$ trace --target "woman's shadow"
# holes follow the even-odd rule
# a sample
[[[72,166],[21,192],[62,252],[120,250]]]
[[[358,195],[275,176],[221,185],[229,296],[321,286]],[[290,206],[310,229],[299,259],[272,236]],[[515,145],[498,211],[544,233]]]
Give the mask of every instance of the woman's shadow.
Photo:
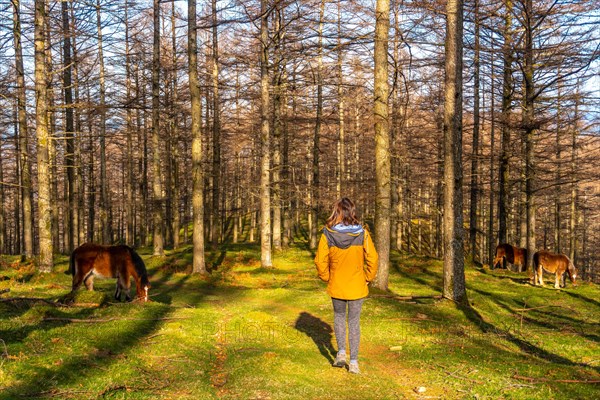
[[[332,334],[333,330],[331,326],[325,322],[309,313],[305,312],[301,312],[294,326],[299,331],[304,333],[312,339],[317,346],[321,354],[332,364],[336,353],[332,343]]]

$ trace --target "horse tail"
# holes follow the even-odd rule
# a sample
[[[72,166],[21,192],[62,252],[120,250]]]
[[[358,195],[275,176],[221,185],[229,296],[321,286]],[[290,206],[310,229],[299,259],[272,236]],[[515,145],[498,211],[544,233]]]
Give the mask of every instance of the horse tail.
[[[75,273],[75,251],[73,251],[70,256],[68,270],[64,272],[65,274],[69,275],[74,275]]]
[[[540,256],[538,252],[537,252],[533,254],[533,259],[532,263],[533,263],[532,267],[534,272],[538,270],[537,269],[539,264],[539,258]]]
[[[130,247],[128,247],[129,252],[135,269],[140,279],[141,284],[145,286],[149,285],[149,282],[147,272],[144,261],[142,259],[136,251]]]

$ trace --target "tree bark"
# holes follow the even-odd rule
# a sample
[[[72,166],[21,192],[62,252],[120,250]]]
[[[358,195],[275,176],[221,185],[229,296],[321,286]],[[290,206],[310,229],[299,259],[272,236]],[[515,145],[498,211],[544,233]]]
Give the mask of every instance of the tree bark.
[[[341,39],[342,41],[342,13],[341,0],[338,3],[338,22],[337,61],[338,85],[337,91],[338,99],[338,117],[339,125],[337,151],[337,174],[336,191],[338,199],[342,197],[342,193],[346,190],[345,185],[345,164],[346,160],[345,155],[345,116],[344,111],[345,105],[343,71],[343,49]]]
[[[72,77],[71,40],[71,35],[69,17],[69,11],[67,2],[63,1],[61,5],[62,9],[63,39],[63,82],[65,113],[65,134],[66,146],[65,163],[67,179],[67,219],[65,222],[65,228],[67,231],[67,239],[66,248],[69,253],[74,249],[74,216],[77,212],[76,207],[74,185],[75,187],[75,166],[74,157],[75,153],[74,132],[74,119],[73,100]]]
[[[493,260],[495,256],[495,249],[496,245],[494,239],[495,234],[494,229],[494,186],[495,162],[494,164],[495,156],[495,83],[493,71],[492,74],[490,96],[490,125],[490,155],[489,188],[490,192],[489,203],[488,238],[488,265],[493,269]],[[492,51],[491,60],[492,72],[494,63],[493,48]]]
[[[193,273],[207,274],[205,261],[204,248],[204,199],[203,192],[204,186],[202,140],[201,121],[202,117],[201,102],[201,96],[198,77],[198,64],[197,59],[198,55],[196,11],[196,0],[188,0],[188,71],[191,101],[192,139],[192,173],[193,187],[192,191],[193,223]]]
[[[478,184],[479,168],[478,162],[479,158],[480,110],[480,44],[479,33],[480,29],[479,12],[479,0],[475,0],[475,6],[474,59],[474,105],[473,124],[472,147],[471,179],[470,190],[469,234],[471,258],[474,262],[478,257],[477,246],[477,227],[478,219],[477,212],[479,188]]]
[[[13,7],[13,29],[15,53],[15,65],[17,76],[17,99],[18,117],[21,183],[21,201],[23,213],[23,243],[25,256],[29,258],[33,256],[33,225],[31,167],[31,163],[29,160],[29,133],[27,120],[26,101],[26,93],[21,36],[22,37],[20,17],[20,0],[11,0]]]
[[[0,210],[0,254],[4,254],[8,253],[6,246],[7,245],[6,226],[6,217],[5,200],[6,198],[5,193],[4,176],[3,161],[4,157],[2,153],[2,146],[0,146]]]
[[[153,154],[152,158],[153,176],[153,208],[152,212],[153,216],[153,254],[162,256],[164,253],[164,246],[163,229],[164,225],[163,208],[164,199],[161,178],[160,153],[160,94],[159,90],[160,78],[160,0],[154,0],[153,9],[154,13],[153,18],[153,50],[152,73],[152,140]]]
[[[277,251],[282,250],[282,189],[284,182],[282,182],[282,140],[284,124],[283,123],[285,60],[285,55],[283,49],[283,41],[285,25],[284,16],[284,10],[280,1],[275,4],[275,13],[273,30],[275,36],[273,40],[274,49],[273,75],[273,152],[272,178],[273,182],[272,198],[273,218],[272,224],[273,228],[273,248]]]
[[[75,109],[75,129],[76,133],[75,140],[75,164],[74,171],[75,175],[74,192],[74,196],[76,199],[77,205],[73,223],[75,231],[75,241],[74,246],[77,246],[84,242],[86,235],[84,230],[85,210],[84,170],[82,164],[81,154],[83,149],[81,111]],[[72,35],[71,39],[72,61],[72,77],[74,89],[74,98],[75,104],[80,104],[78,56],[76,35]],[[74,26],[75,16],[73,7],[70,7],[71,22]]]
[[[382,290],[387,290],[388,286],[391,216],[391,170],[388,97],[389,88],[388,79],[388,45],[390,21],[390,0],[377,0],[376,8],[375,48],[374,55],[375,59],[374,106],[375,138],[375,168],[377,192],[375,215],[375,244],[379,254],[379,266],[377,275],[375,279],[375,285]]]
[[[103,53],[103,37],[101,19],[101,7],[100,0],[97,0],[96,6],[97,24],[98,48],[99,67],[100,103],[100,129],[99,136],[100,158],[100,190],[99,213],[100,224],[102,243],[109,244],[112,242],[110,214],[110,202],[109,198],[106,161],[106,100],[105,69]]]
[[[261,0],[261,19],[260,40],[261,44],[260,49],[261,105],[261,158],[260,201],[260,229],[261,251],[261,266],[264,268],[272,268],[271,249],[271,215],[270,176],[270,135],[269,112],[270,108],[269,85],[269,71],[268,67],[269,55],[268,9],[267,0]]]
[[[526,15],[525,34],[524,62],[523,69],[525,89],[525,101],[523,113],[523,118],[525,146],[525,168],[526,220],[527,225],[526,234],[526,247],[528,251],[528,260],[527,267],[532,266],[533,258],[536,249],[535,236],[535,224],[536,220],[535,216],[536,208],[534,193],[535,187],[535,172],[534,167],[535,163],[534,142],[535,129],[534,112],[534,76],[533,53],[533,9],[532,0],[526,0],[525,11]]]
[[[463,206],[462,189],[462,101],[463,97],[462,86],[463,21],[463,0],[448,0],[446,7],[446,20],[445,63],[445,91],[444,114],[444,185],[444,265],[443,296],[459,303],[467,303],[464,271],[463,234],[463,221],[462,210]]]
[[[507,220],[509,197],[508,199],[509,185],[509,166],[510,138],[511,134],[510,129],[510,119],[513,87],[512,72],[513,53],[512,44],[512,13],[513,5],[512,0],[505,0],[505,22],[503,34],[504,39],[503,50],[503,76],[501,130],[502,139],[499,172],[499,187],[498,210],[499,227],[498,228],[498,243],[507,243]]]
[[[135,188],[134,160],[133,147],[133,119],[131,106],[133,101],[132,96],[132,81],[130,39],[130,26],[128,17],[129,7],[129,0],[125,0],[125,58],[126,80],[126,102],[127,106],[126,113],[126,150],[127,158],[126,162],[127,178],[127,198],[125,203],[126,225],[125,244],[132,246],[135,244],[134,231],[134,224],[135,218],[134,214]]]
[[[312,158],[312,183],[309,189],[311,191],[310,200],[311,198],[310,208],[311,222],[309,236],[309,245],[310,249],[316,249],[317,245],[318,218],[319,214],[319,195],[320,173],[319,165],[320,159],[320,142],[323,108],[323,78],[322,74],[323,68],[323,32],[324,20],[325,0],[321,0],[319,11],[318,40],[318,49],[316,79],[317,98],[316,111],[316,115],[313,139]]]
[[[213,245],[218,243],[221,235],[223,220],[222,222],[220,207],[221,183],[221,133],[220,110],[219,77],[219,58],[217,12],[216,0],[211,0],[212,12],[212,43],[211,66],[212,64],[211,78],[213,122],[212,127],[213,151],[213,176],[211,218],[211,227],[212,231],[210,235]]]
[[[39,245],[40,255],[38,270],[42,272],[51,272],[53,268],[53,262],[52,211],[50,195],[51,190],[49,153],[50,139],[48,124],[48,94],[47,85],[45,33],[46,23],[46,0],[35,0],[35,32],[34,36],[35,48],[35,81],[36,103],[36,130],[37,142],[38,180]]]
[[[579,97],[579,93],[577,93],[571,139],[571,161],[570,166],[572,177],[570,203],[569,228],[569,257],[572,263],[576,263],[575,257],[576,255],[576,231],[575,233],[577,214],[577,210],[576,206],[577,200],[577,165],[576,161],[577,155],[577,146],[578,124],[579,114],[578,110],[580,101]]]

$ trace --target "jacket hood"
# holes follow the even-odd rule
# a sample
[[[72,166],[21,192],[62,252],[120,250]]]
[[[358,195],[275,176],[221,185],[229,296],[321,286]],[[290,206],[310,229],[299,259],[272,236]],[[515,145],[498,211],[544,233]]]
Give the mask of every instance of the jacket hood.
[[[353,245],[363,246],[364,237],[364,228],[360,225],[345,225],[339,224],[331,228],[325,227],[323,231],[328,243],[329,247],[336,247],[341,249],[345,249]]]

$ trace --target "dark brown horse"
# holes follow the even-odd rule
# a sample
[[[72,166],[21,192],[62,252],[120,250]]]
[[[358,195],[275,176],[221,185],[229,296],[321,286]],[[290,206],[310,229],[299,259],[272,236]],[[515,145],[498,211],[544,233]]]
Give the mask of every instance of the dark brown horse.
[[[554,287],[558,289],[565,286],[565,272],[568,274],[573,284],[576,285],[577,270],[571,261],[566,255],[560,254],[555,254],[541,249],[540,251],[536,252],[533,257],[534,285],[544,285],[543,278],[543,271],[555,274],[555,283]]]
[[[145,265],[140,256],[131,248],[125,245],[111,246],[106,246],[90,243],[86,243],[75,249],[71,255],[68,272],[73,276],[72,285],[72,292],[76,292],[83,282],[88,290],[93,290],[93,283],[94,277],[105,278],[117,278],[115,299],[120,301],[123,292],[127,301],[131,301],[130,292],[130,277],[134,278],[136,286],[137,297],[144,301],[148,301],[148,290],[150,286]]]
[[[519,272],[526,269],[527,263],[527,249],[515,247],[509,244],[499,244],[496,248],[496,254],[492,265],[492,269],[496,268],[496,266],[502,261],[501,268],[507,268],[507,263],[518,266],[519,268]]]

